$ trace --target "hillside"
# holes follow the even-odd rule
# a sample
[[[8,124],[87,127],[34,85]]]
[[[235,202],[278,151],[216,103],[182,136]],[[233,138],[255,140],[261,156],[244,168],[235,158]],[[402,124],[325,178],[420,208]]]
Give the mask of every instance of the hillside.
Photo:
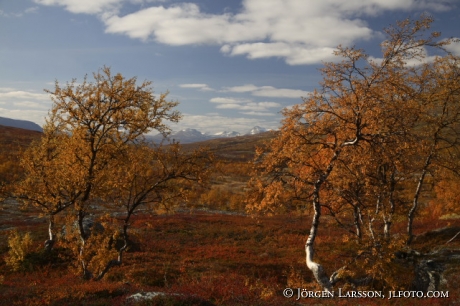
[[[201,142],[182,144],[184,151],[192,151],[201,147],[206,147],[212,155],[213,153],[216,161],[214,173],[212,174],[210,184],[197,191],[195,198],[188,202],[190,208],[212,209],[237,212],[245,212],[245,206],[244,198],[246,185],[250,177],[252,166],[250,162],[253,160],[256,147],[260,146],[266,141],[274,137],[277,132],[264,132],[259,134],[213,139]],[[24,149],[34,140],[39,139],[41,133],[39,132],[9,127],[0,126],[0,180],[7,182],[11,182],[20,175],[19,160],[18,153]]]
[[[267,141],[276,136],[276,132],[270,131],[256,134],[227,138],[214,139],[206,141],[187,144],[183,145],[184,150],[191,151],[203,147],[208,149],[210,153],[214,155],[215,159],[215,169],[211,177],[210,183],[201,192],[198,198],[190,203],[191,207],[208,210],[227,211],[245,213],[245,208],[246,204],[245,200],[247,187],[252,173],[252,162],[254,158],[257,147],[261,146]]]
[[[0,125],[5,126],[18,128],[35,131],[42,132],[42,128],[37,124],[33,122],[24,120],[12,119],[10,118],[0,117]]]
[[[257,134],[232,137],[218,138],[197,142],[181,144],[185,151],[186,150],[191,151],[200,147],[206,147],[221,160],[234,161],[249,161],[253,159],[256,147],[261,145],[266,141],[275,137],[276,132],[270,131]],[[11,150],[16,151],[17,148],[22,147],[22,148],[26,147],[34,140],[39,139],[41,132],[38,131],[0,125],[0,152],[10,152]]]
[[[28,130],[13,127],[1,126],[0,124],[0,187],[4,184],[15,180],[22,174],[19,166],[20,154],[32,141],[40,138],[41,132]]]
[[[25,147],[29,145],[31,141],[38,139],[42,133],[38,131],[31,130],[19,128],[8,126],[0,125],[0,152],[9,151],[13,145],[13,147],[19,146],[20,147]]]
[[[236,162],[234,161],[245,162],[252,161],[255,153],[256,147],[263,145],[263,143],[275,137],[277,132],[271,131],[256,134],[225,138],[221,138],[187,144],[183,144],[183,148],[186,150],[193,150],[202,147],[206,147],[221,160],[229,162]]]
[[[178,142],[182,144],[185,144],[197,142],[204,142],[208,140],[224,138],[233,138],[239,136],[255,135],[262,133],[267,132],[267,129],[259,126],[255,126],[244,134],[234,131],[224,131],[213,134],[208,133],[204,133],[196,129],[191,128],[187,128],[179,131],[173,132],[167,136],[168,141],[174,142]],[[160,133],[156,135],[146,135],[147,141],[157,143],[157,144],[162,143],[165,139],[164,135]]]

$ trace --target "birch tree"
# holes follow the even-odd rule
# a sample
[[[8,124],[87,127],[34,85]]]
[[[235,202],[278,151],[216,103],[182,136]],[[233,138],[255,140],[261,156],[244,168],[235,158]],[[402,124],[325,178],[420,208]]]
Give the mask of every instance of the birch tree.
[[[75,80],[62,86],[56,81],[54,91],[47,90],[53,102],[44,130],[44,135],[39,142],[32,145],[22,162],[26,171],[24,181],[20,184],[16,194],[26,205],[33,205],[41,209],[49,218],[49,246],[53,244],[55,237],[53,224],[55,215],[65,210],[72,213],[78,226],[78,246],[81,268],[85,277],[91,276],[83,256],[89,235],[84,226],[84,221],[92,211],[92,205],[99,203],[113,186],[110,167],[123,162],[123,154],[128,144],[136,144],[147,133],[154,130],[167,134],[169,129],[165,122],[177,122],[181,115],[174,109],[178,103],[166,99],[167,93],[154,96],[150,81],[144,81],[139,85],[136,78],[125,79],[121,74],[112,74],[110,67],[104,67],[94,74],[91,82],[86,76],[80,84]]]
[[[411,225],[416,214],[423,185],[435,160],[442,150],[456,150],[457,138],[454,127],[458,122],[457,98],[459,89],[458,58],[444,52],[444,47],[454,40],[439,40],[440,33],[426,33],[432,21],[431,17],[423,16],[420,20],[405,20],[385,30],[387,36],[382,45],[382,58],[373,58],[360,49],[339,46],[335,54],[341,60],[337,63],[326,63],[322,70],[323,80],[319,88],[303,99],[303,103],[283,111],[284,118],[278,137],[258,152],[258,161],[255,165],[257,176],[251,183],[255,191],[248,204],[248,210],[271,212],[286,205],[287,198],[311,202],[312,221],[305,245],[306,264],[320,286],[327,290],[333,290],[333,286],[340,281],[358,285],[380,284],[381,288],[393,287],[397,278],[387,267],[393,263],[394,255],[403,244],[391,227],[395,214],[404,216],[408,219],[407,239],[410,243],[412,235]],[[358,243],[354,259],[328,277],[324,268],[315,257],[315,244],[323,212],[331,215]],[[432,60],[427,52],[433,52],[439,56]],[[446,138],[440,134],[450,134]],[[406,183],[415,180],[416,184]]]

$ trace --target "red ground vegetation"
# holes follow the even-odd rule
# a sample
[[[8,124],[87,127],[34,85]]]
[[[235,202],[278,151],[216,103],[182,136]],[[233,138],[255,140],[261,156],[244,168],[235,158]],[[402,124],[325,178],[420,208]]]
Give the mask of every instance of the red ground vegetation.
[[[296,302],[296,296],[290,299],[282,296],[284,288],[304,288],[310,290],[320,290],[305,266],[303,248],[307,234],[306,230],[310,221],[310,217],[287,215],[283,216],[254,218],[238,215],[188,213],[173,215],[137,215],[132,225],[133,243],[131,251],[126,254],[124,265],[110,271],[102,281],[86,281],[70,272],[67,259],[54,253],[45,257],[39,254],[46,234],[46,224],[36,223],[32,225],[21,222],[13,223],[20,231],[31,231],[37,251],[29,260],[31,264],[27,270],[13,272],[1,260],[0,299],[6,305],[125,305],[127,297],[135,293],[152,291],[170,293],[167,297],[161,297],[149,303],[137,303],[141,305],[292,305],[296,303],[307,304],[349,304],[351,299],[301,299]],[[327,263],[347,261],[346,250],[338,251],[336,241],[343,236],[343,232],[331,222],[318,236],[322,258],[326,258],[324,265],[329,272],[338,268]],[[458,279],[458,273],[449,273],[449,299],[428,299],[416,300],[419,305],[448,305],[460,296],[460,290],[455,288],[454,281]],[[6,256],[8,249],[6,242],[7,231],[0,231],[0,255]],[[392,302],[370,299],[360,299],[360,304],[371,305]],[[441,227],[449,224],[460,226],[460,222],[439,220],[436,226]],[[399,304],[412,305],[414,299],[400,299]],[[426,219],[423,226],[433,223]]]

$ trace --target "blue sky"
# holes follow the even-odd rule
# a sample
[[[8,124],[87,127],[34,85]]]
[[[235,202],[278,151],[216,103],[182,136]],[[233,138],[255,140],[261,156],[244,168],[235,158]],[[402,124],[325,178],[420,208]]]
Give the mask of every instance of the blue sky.
[[[191,1],[163,0],[0,0],[0,116],[33,121],[42,125],[52,102],[43,89],[53,89],[55,80],[63,84],[74,79],[80,80],[105,65],[129,78],[135,76],[141,81],[150,79],[157,94],[170,90],[169,98],[180,102],[178,109],[184,116],[178,125],[171,125],[172,129],[195,128],[203,132],[236,131],[244,133],[256,125],[272,129],[279,128],[282,117],[279,112],[284,108],[302,102],[301,98],[318,86],[321,76],[318,70],[324,61],[335,60],[331,53],[338,44],[363,48],[373,56],[378,57],[383,28],[405,18],[418,18],[424,11],[434,17],[433,30],[442,32],[442,38],[460,37],[460,0],[207,0]],[[460,45],[456,44],[449,49],[460,56]]]

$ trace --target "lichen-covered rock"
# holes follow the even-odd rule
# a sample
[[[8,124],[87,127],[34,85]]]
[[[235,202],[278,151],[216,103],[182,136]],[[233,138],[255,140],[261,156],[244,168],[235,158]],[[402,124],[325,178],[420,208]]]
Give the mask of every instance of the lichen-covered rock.
[[[133,302],[135,303],[148,300],[151,300],[156,297],[161,296],[165,296],[166,294],[162,292],[140,292],[127,297],[127,301],[129,302]]]
[[[155,303],[151,305],[179,305],[178,301],[181,305],[205,306],[214,306],[214,304],[199,297],[175,293],[153,292],[140,292],[142,293],[137,293],[130,296],[126,299],[127,304],[135,304],[140,303],[148,301]]]

